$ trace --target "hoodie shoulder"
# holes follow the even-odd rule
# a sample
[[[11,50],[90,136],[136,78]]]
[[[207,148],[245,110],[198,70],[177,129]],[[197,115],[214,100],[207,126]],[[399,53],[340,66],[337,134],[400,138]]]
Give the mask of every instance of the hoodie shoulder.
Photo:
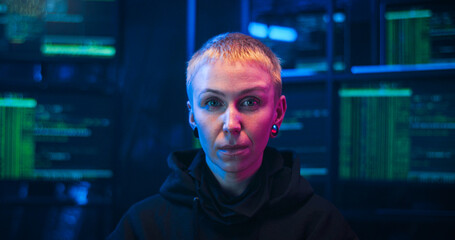
[[[195,166],[201,161],[203,161],[204,155],[203,151],[200,149],[196,149],[192,150],[184,151],[179,151],[171,153],[168,158],[168,163],[171,170],[170,174],[162,185],[160,189],[160,195],[169,201],[174,203],[183,205],[191,208],[193,200],[196,195],[195,188],[195,182],[194,180],[195,176],[194,172],[196,171]]]
[[[114,230],[107,238],[108,240],[125,239],[143,239],[147,234],[146,230],[143,227],[145,222],[149,225],[149,224],[154,218],[156,210],[161,208],[166,203],[159,195],[155,195],[136,203],[128,209],[128,210],[123,216]]]
[[[349,225],[343,216],[335,206],[331,203],[325,199],[316,194],[314,194],[305,205],[305,206],[300,209],[304,212],[305,218],[305,223],[301,225],[305,226],[305,229],[308,234],[306,239],[339,239],[354,240],[358,238]]]
[[[192,150],[177,151],[170,154],[167,159],[168,165],[171,169],[172,170],[176,170],[178,169],[183,170],[187,170],[190,166],[193,160],[201,150],[202,149],[190,149]]]
[[[190,226],[185,226],[176,229],[174,225],[168,223],[176,223],[180,221],[187,222],[191,221],[191,209],[172,204],[164,199],[161,195],[157,194],[143,200],[133,205],[122,218],[114,231],[106,238],[110,240],[121,239],[181,239],[191,231]]]

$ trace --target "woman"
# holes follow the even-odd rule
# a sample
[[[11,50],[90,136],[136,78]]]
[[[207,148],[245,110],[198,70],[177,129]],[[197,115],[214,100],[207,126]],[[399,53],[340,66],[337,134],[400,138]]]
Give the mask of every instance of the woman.
[[[168,162],[172,172],[160,189],[160,193],[134,205],[125,215],[109,238],[114,239],[353,239],[357,238],[338,211],[328,202],[314,194],[308,182],[300,176],[300,162],[266,146],[269,138],[276,137],[286,111],[286,98],[281,93],[281,67],[277,58],[270,49],[254,38],[238,33],[229,33],[217,36],[207,42],[190,60],[187,70],[187,86],[189,117],[189,123],[202,146],[202,150],[176,152],[170,155]]]

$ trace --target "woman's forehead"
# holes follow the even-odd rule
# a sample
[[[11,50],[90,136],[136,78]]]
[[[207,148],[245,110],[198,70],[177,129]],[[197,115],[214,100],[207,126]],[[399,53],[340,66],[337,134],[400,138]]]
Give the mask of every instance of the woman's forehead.
[[[273,86],[273,83],[270,74],[261,67],[256,64],[243,63],[239,62],[235,63],[225,62],[217,62],[202,66],[196,75],[193,80],[193,86],[194,90],[210,87],[228,87],[232,88],[236,87],[256,87],[269,88]]]

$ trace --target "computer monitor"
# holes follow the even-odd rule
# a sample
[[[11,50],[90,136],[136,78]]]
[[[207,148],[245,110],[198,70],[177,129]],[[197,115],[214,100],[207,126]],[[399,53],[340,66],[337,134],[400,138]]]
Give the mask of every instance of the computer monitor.
[[[395,181],[441,183],[455,184],[455,110],[455,85],[451,82],[439,82],[429,79],[425,81],[411,81],[407,82],[393,81],[384,81],[372,83],[342,84],[338,92],[340,101],[339,174],[339,179],[350,180],[375,181]]]
[[[344,81],[339,84],[338,93],[338,131],[338,153],[333,165],[337,169],[334,184],[333,202],[343,213],[360,237],[372,237],[371,231],[377,239],[386,239],[391,237],[432,238],[443,238],[454,235],[451,227],[454,223],[455,209],[455,133],[455,84],[452,78],[442,74],[436,78],[432,77],[428,78],[425,73],[403,73],[392,76],[385,74],[382,81],[378,75],[375,79],[362,78],[357,81]]]
[[[455,184],[455,121],[455,86],[452,81],[443,82],[427,79],[427,81],[386,81],[362,83],[344,83],[338,91],[340,103],[339,150],[339,178],[346,180],[423,182]]]
[[[116,155],[117,123],[117,111],[118,107],[117,98],[108,94],[82,92],[56,91],[4,91],[0,93],[0,180],[77,180],[108,179],[112,178]]]
[[[453,3],[449,3],[441,1],[433,1],[430,3],[421,3],[417,2],[410,4],[384,4],[385,11],[383,18],[385,45],[385,64],[434,64],[455,63],[455,10]]]
[[[119,1],[113,0],[98,1],[94,0],[70,0],[14,1],[0,0],[0,60],[29,60],[38,61],[50,59],[87,59],[91,58],[100,59],[113,59],[117,54],[118,47],[119,7]]]
[[[376,216],[392,215],[421,217],[426,216],[438,217],[451,216],[454,210],[455,190],[455,121],[455,85],[451,78],[441,76],[437,79],[424,77],[413,74],[404,74],[386,78],[389,80],[376,80],[344,82],[340,83],[338,91],[339,124],[338,129],[338,156],[335,166],[337,166],[334,200],[341,209],[361,212],[365,216],[372,218]]]

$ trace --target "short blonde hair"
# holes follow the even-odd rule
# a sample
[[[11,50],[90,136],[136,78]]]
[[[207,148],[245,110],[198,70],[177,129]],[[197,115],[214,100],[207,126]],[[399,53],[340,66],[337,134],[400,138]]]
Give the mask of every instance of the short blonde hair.
[[[186,85],[188,97],[191,101],[190,90],[191,84],[195,76],[202,66],[206,64],[213,63],[217,61],[226,61],[230,63],[239,62],[252,62],[260,66],[270,74],[274,86],[276,99],[278,99],[281,94],[282,89],[281,72],[281,68],[280,61],[276,55],[265,45],[260,41],[242,33],[225,33],[216,36],[206,42],[203,47],[194,54],[188,63],[186,79]]]

